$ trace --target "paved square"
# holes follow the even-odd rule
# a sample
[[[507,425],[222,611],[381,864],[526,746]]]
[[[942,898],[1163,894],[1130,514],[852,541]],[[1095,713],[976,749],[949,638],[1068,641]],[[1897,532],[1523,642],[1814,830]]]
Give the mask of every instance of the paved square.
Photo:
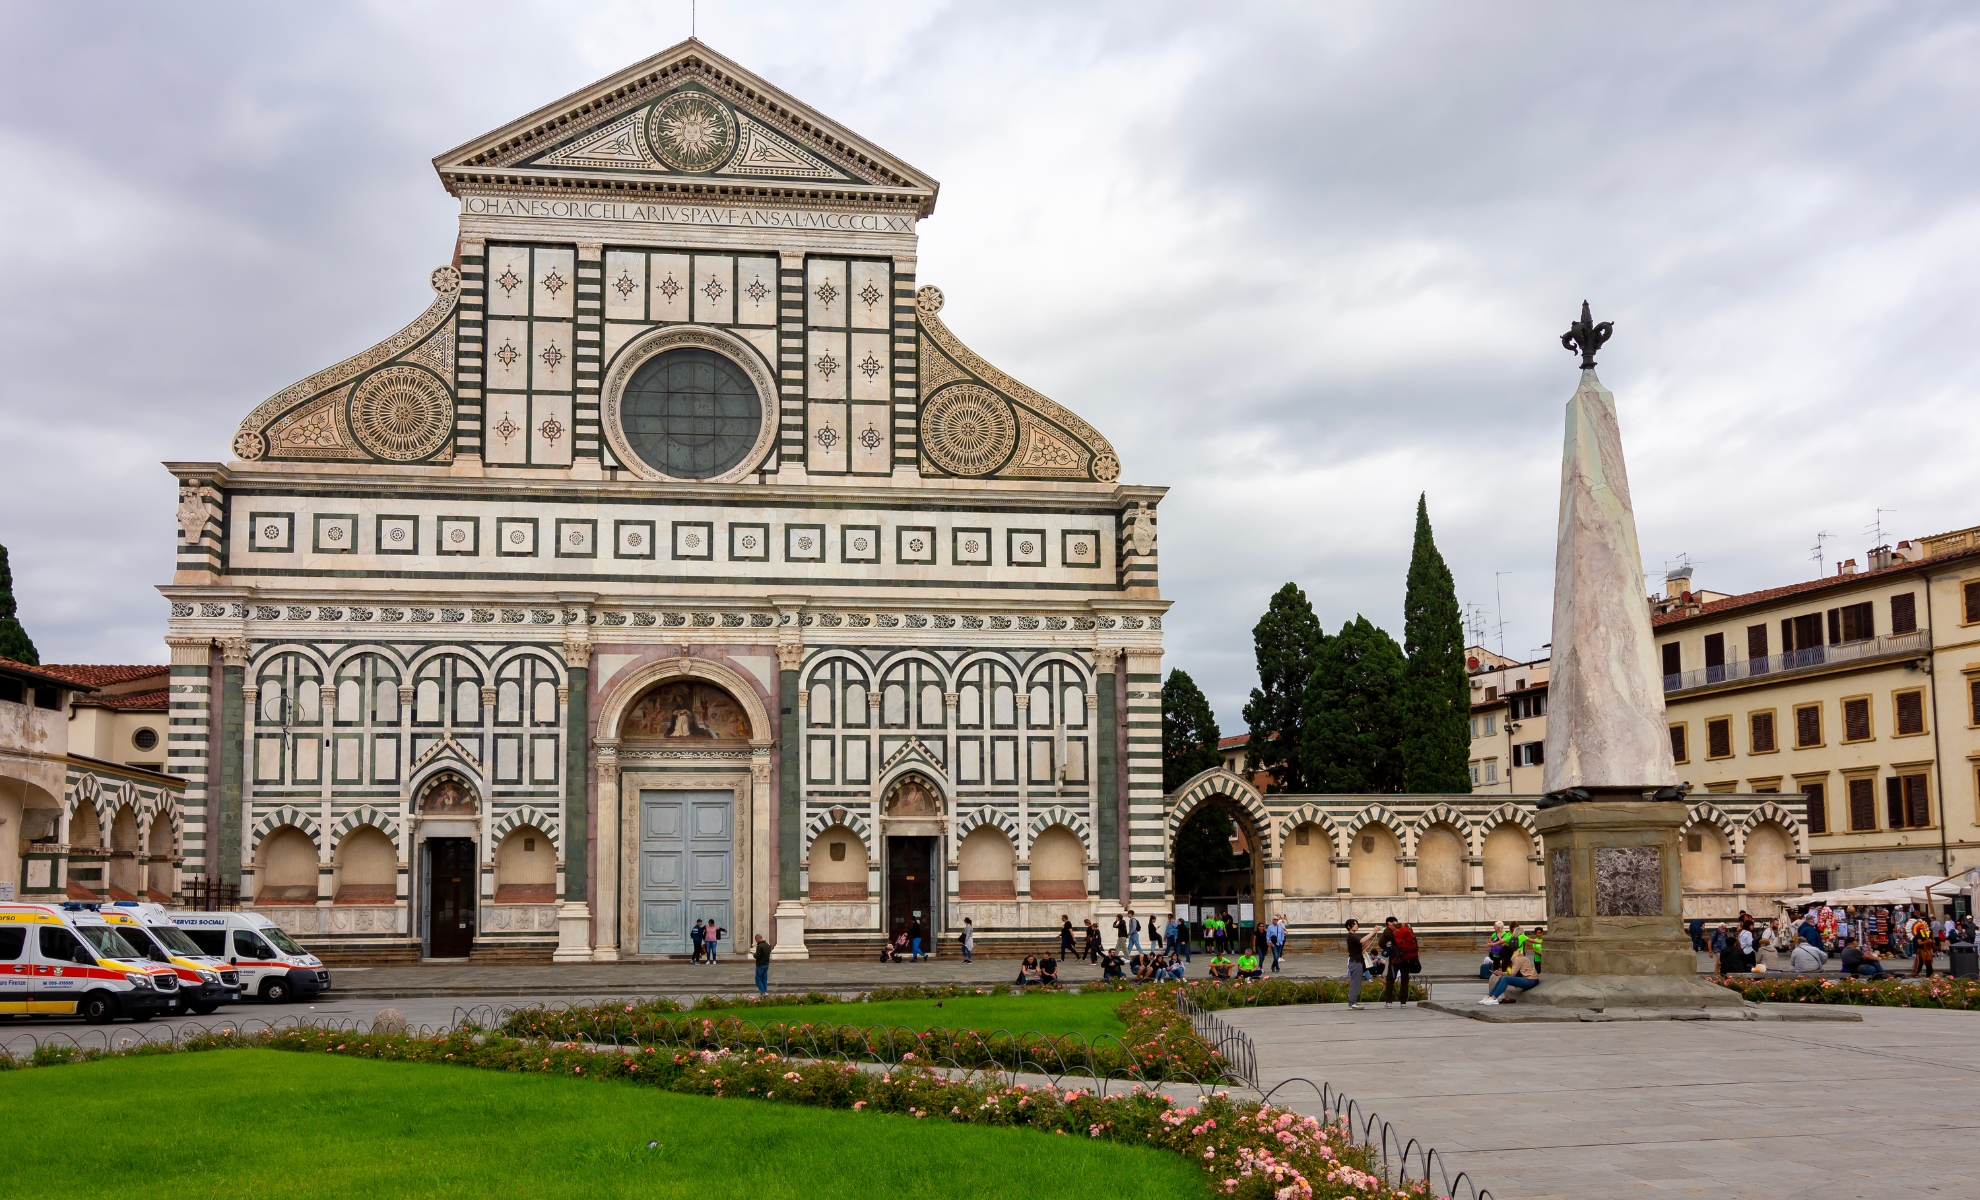
[[[1426,1140],[1501,1200],[1679,1195],[1766,1200],[1903,1196],[1980,1197],[1980,1013],[1864,1008],[1862,1024],[1710,1021],[1495,1025],[1418,1010],[1384,1010],[1378,1005],[1357,1013],[1336,1005],[1226,1011],[1218,1015],[1255,1038],[1264,1087],[1297,1076],[1330,1083],[1394,1123],[1403,1134]],[[1436,988],[1440,1000],[1476,1000],[1482,989],[1448,984]]]

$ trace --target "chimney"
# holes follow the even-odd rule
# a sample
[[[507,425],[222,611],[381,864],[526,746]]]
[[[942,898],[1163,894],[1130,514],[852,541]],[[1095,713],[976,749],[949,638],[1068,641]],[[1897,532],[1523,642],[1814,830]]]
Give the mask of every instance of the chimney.
[[[1838,576],[1850,576],[1856,574],[1858,569],[1856,560],[1852,558],[1845,561],[1838,566]]]
[[[1690,591],[1690,583],[1694,569],[1688,565],[1669,571],[1666,576],[1666,598],[1677,598]]]
[[[1887,568],[1893,564],[1894,556],[1890,546],[1886,545],[1871,549],[1867,554],[1868,569],[1873,571]]]

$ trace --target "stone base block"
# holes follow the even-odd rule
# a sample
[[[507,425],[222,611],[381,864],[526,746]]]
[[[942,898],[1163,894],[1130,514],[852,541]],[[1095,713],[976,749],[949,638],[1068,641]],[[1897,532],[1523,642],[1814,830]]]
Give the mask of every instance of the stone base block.
[[[771,954],[772,961],[806,961],[810,957],[804,942],[806,915],[806,903],[796,900],[781,900],[774,913],[775,941]]]
[[[564,902],[558,909],[556,917],[559,939],[557,947],[552,956],[554,962],[586,962],[594,960],[590,941],[590,914],[588,904],[582,901]]]
[[[1538,985],[1518,995],[1516,1007],[1532,1006],[1604,1011],[1612,1009],[1741,1009],[1746,1001],[1734,990],[1697,980],[1663,975],[1638,975],[1598,974],[1570,976],[1545,975]]]

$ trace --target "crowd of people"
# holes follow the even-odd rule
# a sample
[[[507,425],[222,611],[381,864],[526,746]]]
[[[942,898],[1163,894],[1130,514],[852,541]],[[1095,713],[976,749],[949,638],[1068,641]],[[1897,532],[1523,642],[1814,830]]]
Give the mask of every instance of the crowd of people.
[[[1771,922],[1758,921],[1743,911],[1735,922],[1723,922],[1708,932],[1705,921],[1693,920],[1689,926],[1694,950],[1714,954],[1721,974],[1749,973],[1764,969],[1763,954],[1770,950],[1787,960],[1788,969],[1802,973],[1822,972],[1833,958],[1845,975],[1877,979],[1896,974],[1909,959],[1912,977],[1935,975],[1938,955],[1954,945],[1972,946],[1980,932],[1970,914],[1956,916],[1950,908],[1936,918],[1928,905],[1895,904],[1864,907],[1812,905],[1795,915],[1784,913]]]
[[[1144,921],[1130,908],[1112,918],[1110,940],[1103,925],[1089,918],[1077,930],[1068,915],[1062,915],[1055,953],[1025,956],[1015,981],[1020,986],[1051,986],[1060,982],[1059,971],[1068,961],[1099,966],[1102,980],[1127,979],[1143,982],[1184,980],[1198,953],[1207,956],[1206,973],[1211,979],[1254,980],[1281,971],[1289,927],[1283,914],[1260,926],[1251,926],[1234,919],[1228,911],[1209,912],[1196,922],[1172,913]],[[879,946],[881,962],[920,962],[934,951],[918,920]],[[966,917],[955,941],[964,962],[973,961],[976,937],[972,919]]]

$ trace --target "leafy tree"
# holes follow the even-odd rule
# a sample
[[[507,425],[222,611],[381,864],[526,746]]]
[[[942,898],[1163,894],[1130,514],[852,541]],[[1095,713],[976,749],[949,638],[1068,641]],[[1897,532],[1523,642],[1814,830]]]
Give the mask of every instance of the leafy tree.
[[[1273,791],[1299,793],[1308,789],[1301,752],[1306,690],[1320,649],[1327,640],[1304,592],[1290,581],[1276,592],[1253,632],[1260,687],[1253,689],[1243,714],[1249,729],[1246,772],[1269,771],[1275,780]]]
[[[1220,734],[1213,711],[1206,698],[1189,675],[1177,668],[1172,670],[1163,687],[1163,722],[1164,790],[1171,793],[1196,774],[1220,765],[1222,760],[1218,748]]]
[[[1300,748],[1308,787],[1319,794],[1390,793],[1402,791],[1401,733],[1398,692],[1407,665],[1401,649],[1388,634],[1360,615],[1325,643],[1308,687]]]
[[[1216,807],[1206,806],[1198,809],[1177,833],[1173,848],[1176,894],[1178,900],[1205,893],[1216,893],[1222,889],[1217,886],[1224,874],[1248,869],[1250,856],[1233,853],[1230,841],[1235,832],[1234,822],[1226,812]]]
[[[1420,495],[1405,601],[1405,644],[1407,666],[1400,693],[1401,751],[1405,790],[1411,793],[1467,793],[1471,791],[1468,764],[1470,690],[1466,671],[1464,632],[1452,576],[1434,542],[1424,496]]]
[[[6,547],[0,545],[0,656],[28,665],[39,665],[38,651],[16,617],[16,603],[13,595],[11,571]]]

